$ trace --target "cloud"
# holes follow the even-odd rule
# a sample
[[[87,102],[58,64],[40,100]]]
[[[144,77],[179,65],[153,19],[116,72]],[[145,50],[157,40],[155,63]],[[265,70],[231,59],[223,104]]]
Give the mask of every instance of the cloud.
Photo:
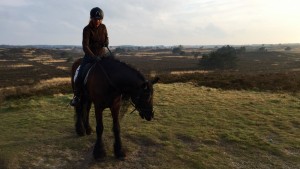
[[[0,3],[0,7],[17,7],[30,5],[31,1],[25,0],[1,0]]]
[[[204,44],[233,42],[250,43],[255,43],[255,38],[261,43],[263,35],[268,34],[269,39],[280,41],[283,37],[278,35],[278,31],[291,39],[296,39],[300,25],[297,20],[300,16],[297,8],[300,4],[298,0],[276,1],[266,0],[262,1],[256,0],[247,1],[233,0],[226,0],[222,1],[214,0],[191,0],[187,1],[177,0],[107,0],[103,1],[95,0],[84,1],[80,0],[63,0],[65,1],[53,0],[49,1],[43,0],[0,0],[0,17],[1,21],[0,28],[0,44],[7,43],[17,44],[21,43],[28,44],[36,43],[49,44],[81,44],[82,29],[89,22],[89,12],[92,7],[99,6],[104,12],[104,22],[108,29],[111,45],[131,44],[140,45],[148,45],[163,44],[167,45],[178,44]]]

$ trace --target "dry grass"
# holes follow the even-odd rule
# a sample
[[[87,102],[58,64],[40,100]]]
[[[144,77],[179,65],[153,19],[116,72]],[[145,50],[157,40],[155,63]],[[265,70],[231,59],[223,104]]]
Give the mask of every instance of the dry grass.
[[[222,71],[207,72],[200,69],[198,63],[200,61],[192,56],[174,56],[170,49],[158,50],[152,50],[148,49],[136,51],[130,51],[124,54],[117,54],[117,58],[132,65],[148,76],[159,75],[163,75],[162,82],[184,82],[191,81],[205,86],[227,89],[274,90],[288,90],[293,92],[300,90],[299,81],[300,56],[295,46],[291,52],[282,51],[278,52],[278,50],[284,50],[284,46],[273,48],[275,49],[265,53],[253,52],[248,52],[239,56],[238,68],[232,72]],[[11,49],[2,49],[0,52],[0,88],[6,87],[35,85],[43,80],[59,77],[65,77],[70,76],[70,68],[72,63],[67,61],[83,56],[80,52],[75,53],[70,50],[26,49],[27,48],[13,48]],[[207,52],[213,49],[198,49],[187,49],[187,52]]]
[[[69,77],[66,77],[62,78],[55,78],[44,80],[42,80],[38,83],[34,85],[18,86],[10,87],[0,88],[0,104],[6,98],[12,97],[29,96],[37,95],[39,93],[43,94],[43,93],[47,94],[47,93],[56,91],[57,92],[71,91],[70,86],[71,79]],[[65,89],[65,88],[69,88],[69,89]]]
[[[30,64],[26,64],[20,63],[21,64],[7,65],[1,65],[1,67],[5,68],[9,68],[7,69],[12,68],[23,68],[30,67],[34,66]]]
[[[196,70],[192,71],[173,71],[169,73],[172,75],[176,75],[191,74],[197,73],[201,74],[205,74],[213,72],[213,71],[199,70]]]

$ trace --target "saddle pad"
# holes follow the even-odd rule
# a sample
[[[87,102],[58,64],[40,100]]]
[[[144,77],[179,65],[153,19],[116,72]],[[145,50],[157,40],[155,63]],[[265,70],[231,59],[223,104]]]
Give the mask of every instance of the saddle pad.
[[[93,66],[89,66],[91,67],[89,68],[87,73],[82,73],[85,74],[84,79],[84,86],[87,82],[87,79],[91,69],[93,68],[95,64],[91,65]],[[81,66],[79,66],[76,70],[74,77],[74,80],[73,80],[75,84],[76,78],[77,80],[79,70]]]
[[[78,66],[78,67],[75,72],[74,79],[73,77],[73,82],[74,84],[76,80],[78,75],[79,70],[81,66]]]

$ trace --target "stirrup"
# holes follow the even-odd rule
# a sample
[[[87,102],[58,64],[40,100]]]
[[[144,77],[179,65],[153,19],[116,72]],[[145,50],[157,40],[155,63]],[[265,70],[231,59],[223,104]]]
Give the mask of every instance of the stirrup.
[[[70,106],[74,106],[74,107],[78,105],[80,102],[80,101],[79,97],[75,96],[74,96],[72,100],[70,102]]]

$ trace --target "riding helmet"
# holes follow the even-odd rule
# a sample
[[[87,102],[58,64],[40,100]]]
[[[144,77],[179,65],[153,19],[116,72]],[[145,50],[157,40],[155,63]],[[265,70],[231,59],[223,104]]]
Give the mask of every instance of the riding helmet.
[[[90,18],[93,19],[101,19],[99,20],[103,19],[104,15],[103,11],[98,7],[94,7],[96,8],[91,9],[90,14]]]

